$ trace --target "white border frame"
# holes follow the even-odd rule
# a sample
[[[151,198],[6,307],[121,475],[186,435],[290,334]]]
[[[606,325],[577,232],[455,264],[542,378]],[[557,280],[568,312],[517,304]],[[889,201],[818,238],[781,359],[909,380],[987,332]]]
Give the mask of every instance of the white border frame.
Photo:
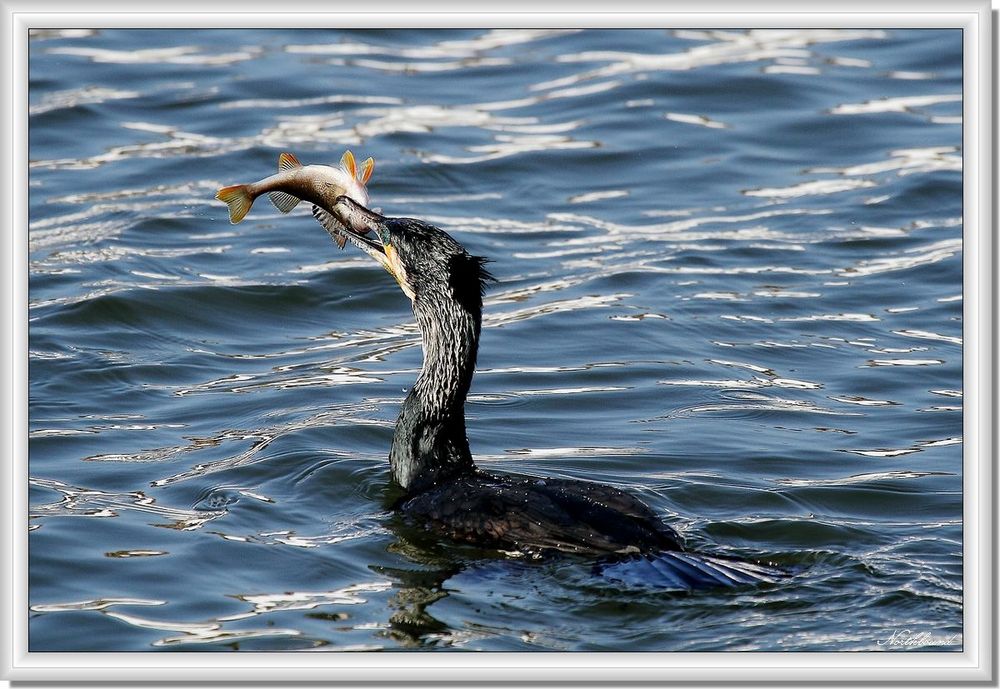
[[[613,11],[580,3],[553,5],[553,0],[492,2],[487,11],[469,12],[441,0],[421,3],[421,14],[404,2],[377,2],[368,13],[330,11],[327,3],[285,0],[279,12],[263,0],[172,0],[145,0],[142,12],[123,0],[97,0],[85,4],[66,0],[0,0],[0,94],[8,95],[11,108],[0,107],[0,153],[5,153],[0,169],[3,220],[4,291],[12,298],[0,300],[0,318],[8,327],[2,341],[4,415],[0,419],[6,462],[0,495],[0,553],[12,555],[0,573],[0,678],[18,681],[204,681],[471,682],[555,682],[579,684],[621,682],[907,682],[995,682],[995,467],[991,459],[996,457],[994,347],[996,343],[993,208],[991,204],[994,169],[992,18],[988,0],[826,1],[809,3],[773,0],[752,3],[715,0],[687,1],[684,11],[663,12],[653,0],[620,0]],[[964,652],[752,653],[451,653],[313,654],[291,653],[30,653],[27,649],[27,226],[27,32],[28,28],[232,27],[514,27],[527,26],[752,28],[788,27],[955,28],[964,29],[964,407]]]

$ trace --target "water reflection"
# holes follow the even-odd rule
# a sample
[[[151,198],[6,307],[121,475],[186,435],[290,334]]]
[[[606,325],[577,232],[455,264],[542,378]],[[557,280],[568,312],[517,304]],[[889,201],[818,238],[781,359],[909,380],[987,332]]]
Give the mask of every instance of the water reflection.
[[[838,115],[851,115],[894,112],[898,113],[913,112],[917,109],[941,103],[960,102],[962,98],[961,94],[942,94],[941,95],[913,96],[875,99],[858,104],[843,104],[831,109],[831,114]]]
[[[718,31],[679,30],[672,33],[680,39],[708,42],[680,52],[663,54],[649,54],[612,51],[588,51],[561,55],[558,61],[568,63],[597,62],[610,62],[606,66],[537,84],[533,88],[537,90],[562,87],[584,81],[628,74],[662,71],[685,71],[727,64],[773,61],[788,59],[815,60],[816,56],[807,47],[832,42],[886,38],[886,32],[875,30],[789,30]],[[819,73],[818,69],[808,73]]]
[[[75,89],[47,94],[37,103],[29,107],[29,117],[65,108],[70,108],[90,104],[97,104],[112,100],[137,98],[141,95],[140,92],[92,86],[86,86]]]
[[[743,192],[746,196],[776,199],[790,199],[808,196],[832,194],[852,190],[874,187],[876,183],[870,180],[860,180],[844,179],[842,180],[819,180],[808,182],[804,182],[787,187],[750,189]]]
[[[166,601],[128,598],[103,598],[101,599],[63,603],[36,604],[29,607],[32,612],[46,613],[51,612],[94,611],[100,611],[117,605],[140,606],[155,606],[164,605]]]
[[[56,502],[31,504],[29,519],[38,519],[50,517],[94,517],[103,518],[116,517],[123,511],[150,514],[167,521],[153,524],[186,531],[198,529],[207,523],[224,515],[225,510],[187,510],[158,504],[155,499],[140,491],[122,493],[72,486],[57,480],[32,477],[28,479],[30,485],[55,491],[62,495]]]
[[[227,53],[204,53],[201,48],[194,46],[180,46],[134,50],[118,50],[77,46],[72,46],[47,48],[50,54],[74,56],[86,58],[96,63],[135,64],[166,64],[216,66],[222,66],[253,59],[261,54],[261,48],[251,46],[238,51]]]
[[[421,46],[378,45],[348,38],[343,38],[336,42],[329,42],[318,44],[292,44],[285,46],[285,50],[291,53],[318,55],[347,55],[351,56],[366,55],[381,55],[397,57],[412,60],[426,60],[464,58],[476,57],[485,52],[515,46],[559,36],[577,33],[578,29],[493,29],[473,38],[444,40]]]
[[[839,450],[867,457],[886,458],[897,457],[922,451],[926,448],[930,448],[961,444],[962,438],[943,438],[945,439],[919,441],[912,446],[903,448],[854,449]]]
[[[388,601],[391,612],[387,623],[380,634],[405,648],[422,648],[441,644],[452,645],[448,641],[453,632],[446,623],[433,616],[426,608],[449,596],[444,586],[446,581],[460,571],[461,567],[453,565],[440,569],[432,564],[426,568],[380,568],[380,573],[394,580],[394,594]],[[405,546],[396,546],[396,549],[408,550]]]
[[[703,115],[694,115],[669,112],[665,114],[665,118],[671,121],[697,125],[712,129],[726,129],[730,126],[723,122],[715,120]]]
[[[310,428],[332,426],[354,417],[362,410],[362,405],[341,405],[316,413],[304,418],[255,430],[231,430],[206,438],[193,438],[189,444],[154,450],[155,458],[161,460],[182,453],[194,452],[203,448],[218,446],[229,441],[240,443],[251,441],[251,446],[238,454],[214,461],[198,463],[184,471],[152,481],[151,486],[159,487],[224,471],[228,471],[269,459],[261,452],[281,437]],[[136,461],[130,456],[110,458],[119,461]],[[149,452],[138,455],[146,458]],[[106,459],[99,456],[91,459]]]
[[[343,606],[364,604],[367,600],[360,594],[385,591],[390,588],[390,584],[384,580],[357,584],[331,591],[315,592],[288,592],[269,594],[236,594],[234,598],[251,604],[253,608],[246,612],[222,617],[219,621],[232,621],[270,613],[291,610],[311,610],[327,605]]]
[[[155,618],[139,615],[119,609],[139,606],[156,607],[167,605],[166,601],[129,598],[109,598],[75,602],[34,604],[30,608],[33,613],[43,614],[89,611],[98,613],[139,629],[169,633],[148,643],[154,647],[217,644],[232,644],[253,639],[305,637],[302,630],[278,627],[266,619],[270,615],[293,611],[313,611],[325,607],[342,608],[368,604],[367,594],[377,594],[389,590],[392,584],[386,579],[365,582],[361,582],[335,590],[314,592],[292,591],[279,593],[231,594],[231,598],[249,604],[249,608],[244,611],[196,621]],[[370,650],[380,648],[371,644],[351,644],[332,648],[344,651]],[[347,613],[323,613],[324,619],[345,620],[351,616]],[[305,647],[325,646],[329,643],[322,640],[303,638]],[[246,628],[244,621],[265,621],[265,626]],[[407,596],[404,588],[401,597]]]

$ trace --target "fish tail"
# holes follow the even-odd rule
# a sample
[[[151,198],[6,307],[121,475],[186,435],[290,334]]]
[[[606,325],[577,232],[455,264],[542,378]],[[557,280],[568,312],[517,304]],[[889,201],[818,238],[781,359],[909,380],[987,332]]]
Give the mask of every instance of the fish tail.
[[[253,203],[254,199],[249,190],[248,185],[234,185],[221,188],[216,194],[215,198],[225,202],[229,208],[230,220],[231,224],[237,224],[243,220]]]

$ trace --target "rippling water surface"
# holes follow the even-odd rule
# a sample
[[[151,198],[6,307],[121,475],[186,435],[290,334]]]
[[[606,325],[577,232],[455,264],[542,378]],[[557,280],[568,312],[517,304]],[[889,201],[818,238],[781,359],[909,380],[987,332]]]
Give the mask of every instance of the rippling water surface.
[[[30,645],[33,650],[353,650],[357,649],[608,650],[878,650],[895,629],[931,632],[942,643],[922,650],[960,650],[962,603],[962,191],[960,31],[741,31],[395,30],[39,31],[30,41]],[[284,149],[309,162],[334,163],[345,149],[376,158],[371,201],[387,214],[426,218],[493,262],[478,372],[468,407],[470,442],[480,463],[493,469],[604,481],[637,492],[700,549],[775,561],[804,571],[782,585],[681,595],[617,588],[574,559],[505,560],[419,537],[392,518],[383,497],[389,478],[386,456],[400,402],[421,364],[419,337],[407,301],[390,277],[357,251],[340,252],[302,207],[284,217],[262,199],[239,226],[231,226],[215,188],[267,176]]]

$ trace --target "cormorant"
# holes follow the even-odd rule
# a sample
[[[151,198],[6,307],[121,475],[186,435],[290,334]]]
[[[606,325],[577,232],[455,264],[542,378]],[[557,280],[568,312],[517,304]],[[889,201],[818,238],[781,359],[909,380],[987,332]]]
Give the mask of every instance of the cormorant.
[[[539,555],[556,551],[594,557],[613,577],[629,581],[654,579],[667,588],[685,589],[775,581],[785,573],[776,567],[686,551],[681,536],[636,496],[614,487],[590,481],[528,477],[485,471],[475,466],[467,438],[464,407],[474,373],[481,328],[482,301],[485,285],[493,280],[480,257],[470,255],[462,245],[440,229],[416,219],[385,217],[341,195],[328,210],[313,205],[313,215],[336,240],[345,237],[386,268],[409,298],[421,334],[424,357],[421,372],[402,404],[389,455],[392,478],[403,493],[395,508],[414,524],[453,539],[492,549]],[[622,576],[628,562],[643,564],[634,576]]]

